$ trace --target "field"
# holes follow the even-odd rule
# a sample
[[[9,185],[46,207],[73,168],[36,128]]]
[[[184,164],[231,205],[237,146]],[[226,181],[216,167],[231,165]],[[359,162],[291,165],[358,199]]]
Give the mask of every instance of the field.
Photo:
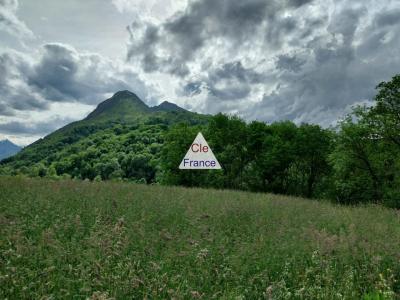
[[[346,207],[304,199],[265,194],[129,184],[112,182],[55,181],[44,179],[29,179],[2,177],[0,181],[0,299],[190,299],[194,298],[215,299],[393,299],[400,298],[400,212],[378,206]]]

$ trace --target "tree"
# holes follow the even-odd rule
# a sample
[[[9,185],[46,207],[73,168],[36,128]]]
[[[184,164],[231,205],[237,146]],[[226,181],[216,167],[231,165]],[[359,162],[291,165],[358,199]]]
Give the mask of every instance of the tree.
[[[337,200],[342,203],[375,202],[381,202],[382,198],[382,180],[383,162],[380,156],[384,147],[380,139],[377,139],[371,136],[371,128],[361,120],[357,123],[353,122],[352,117],[350,116],[339,125],[341,129],[336,140],[336,146],[331,156],[331,160],[333,164],[335,189],[334,193]]]
[[[221,114],[212,117],[205,132],[206,139],[213,151],[222,167],[222,171],[220,172],[214,170],[209,172],[207,181],[209,186],[239,189],[244,188],[244,179],[243,174],[244,168],[248,159],[247,152],[247,127],[245,122],[236,116],[229,116]]]
[[[297,133],[297,128],[294,123],[287,121],[274,123],[268,126],[261,146],[259,149],[259,154],[254,158],[253,169],[259,178],[258,183],[254,190],[269,192],[280,193],[285,194],[289,192],[290,186],[288,179],[288,174],[290,167],[295,160],[296,154],[296,148],[295,144]]]
[[[362,114],[361,116],[364,120],[369,122],[371,129],[373,129],[376,135],[383,138],[397,146],[400,151],[400,75],[395,75],[390,82],[382,82],[377,86],[378,92],[375,98],[376,106],[368,110],[366,114]]]
[[[299,188],[298,194],[309,198],[323,194],[323,190],[320,190],[319,194],[315,194],[316,187],[323,184],[330,172],[330,167],[328,161],[328,156],[331,151],[332,139],[332,133],[328,130],[323,130],[320,126],[316,125],[303,124],[297,129],[296,150],[296,158],[292,165],[296,172],[300,180],[294,180],[293,185]]]
[[[161,171],[158,178],[162,184],[192,186],[198,186],[204,184],[206,176],[204,172],[197,170],[181,170],[178,168],[181,161],[199,131],[201,131],[202,127],[196,126],[191,126],[187,123],[181,123],[171,127],[171,129],[165,134],[164,139],[165,140],[160,162],[161,166]]]

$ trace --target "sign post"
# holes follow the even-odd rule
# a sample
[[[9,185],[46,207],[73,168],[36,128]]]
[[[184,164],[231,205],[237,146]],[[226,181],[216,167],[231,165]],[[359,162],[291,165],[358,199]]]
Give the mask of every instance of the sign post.
[[[179,166],[179,169],[222,169],[219,163],[201,132],[199,132],[190,147]]]

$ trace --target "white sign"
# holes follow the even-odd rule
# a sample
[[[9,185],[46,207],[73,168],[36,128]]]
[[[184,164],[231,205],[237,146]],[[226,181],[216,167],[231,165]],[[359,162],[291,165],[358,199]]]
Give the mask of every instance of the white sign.
[[[199,132],[179,166],[179,169],[221,169],[221,167],[204,137],[201,132]]]

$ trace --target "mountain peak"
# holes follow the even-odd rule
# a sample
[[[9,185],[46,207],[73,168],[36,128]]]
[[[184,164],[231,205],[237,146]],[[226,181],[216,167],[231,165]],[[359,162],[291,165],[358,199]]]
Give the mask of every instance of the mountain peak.
[[[134,97],[138,98],[138,96],[134,93],[128,90],[123,90],[116,92],[111,98],[128,97]]]
[[[124,119],[132,117],[140,113],[144,113],[149,111],[149,107],[134,93],[127,90],[117,92],[110,98],[100,103],[95,110],[88,115],[86,119],[103,118],[110,119]]]
[[[162,103],[157,106],[152,107],[152,110],[157,111],[161,111],[170,112],[174,111],[176,112],[183,111],[187,111],[183,108],[182,108],[175,104],[167,101],[163,101]]]

